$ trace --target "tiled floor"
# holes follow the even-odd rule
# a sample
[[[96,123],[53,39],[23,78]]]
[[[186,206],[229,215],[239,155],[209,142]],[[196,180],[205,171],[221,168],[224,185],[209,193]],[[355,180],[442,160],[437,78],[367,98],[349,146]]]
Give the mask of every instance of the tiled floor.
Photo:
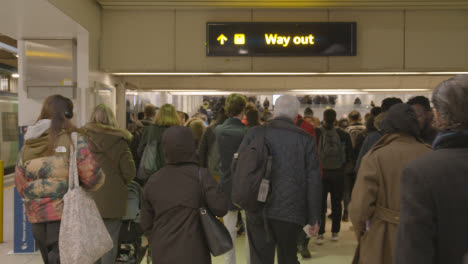
[[[356,244],[354,234],[350,229],[351,224],[344,223],[342,227],[341,238],[339,242],[331,242],[330,237],[331,233],[326,233],[325,236],[326,242],[321,246],[316,245],[313,241],[309,244],[309,248],[312,254],[312,258],[308,260],[302,260],[299,255],[299,259],[301,263],[316,264],[346,264],[351,263],[352,257]],[[9,255],[8,253],[12,248],[12,242],[9,241],[0,245],[0,263],[5,264],[36,264],[43,263],[39,254],[25,255]],[[245,237],[242,236],[237,239],[236,244],[237,249],[236,255],[239,263],[245,263]],[[213,264],[224,264],[224,256],[213,258]],[[146,263],[145,259],[142,263]]]
[[[357,243],[353,232],[350,223],[342,223],[342,227],[339,242],[333,242],[330,240],[331,236],[330,227],[331,229],[331,222],[327,221],[327,232],[325,235],[325,243],[321,246],[316,245],[312,239],[309,248],[312,254],[312,258],[308,260],[303,260],[299,257],[300,263],[317,264],[346,264],[351,263],[354,251]],[[4,194],[4,235],[5,243],[0,243],[0,264],[38,264],[43,263],[40,254],[16,255],[10,255],[9,253],[12,249],[13,245],[12,241],[13,203],[13,188],[6,188]],[[236,242],[236,256],[239,264],[246,264],[245,249],[245,236],[240,236]],[[224,256],[213,258],[213,264],[224,264]],[[142,263],[147,263],[145,259]]]

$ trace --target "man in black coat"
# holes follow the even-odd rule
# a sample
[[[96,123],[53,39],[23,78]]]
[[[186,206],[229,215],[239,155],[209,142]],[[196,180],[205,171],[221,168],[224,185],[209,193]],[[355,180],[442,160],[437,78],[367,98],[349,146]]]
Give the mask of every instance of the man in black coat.
[[[324,126],[316,130],[318,149],[323,170],[322,210],[321,215],[321,224],[316,243],[320,245],[324,243],[325,223],[325,217],[327,210],[327,196],[330,192],[332,208],[332,241],[338,241],[341,227],[342,208],[342,204],[344,189],[345,166],[353,161],[353,149],[350,135],[343,130],[334,126],[336,118],[336,112],[332,109],[327,109],[324,113]],[[339,149],[334,153],[333,144],[339,144]],[[341,158],[338,159],[336,155],[339,151]]]
[[[227,196],[229,211],[223,219],[226,227],[230,233],[234,246],[237,235],[236,226],[238,217],[238,213],[240,209],[233,204],[231,199],[232,187],[232,178],[231,165],[233,157],[242,141],[247,130],[246,126],[240,121],[243,117],[246,104],[246,99],[243,95],[237,94],[232,94],[227,97],[226,101],[225,112],[229,118],[221,125],[217,126],[215,129],[215,136],[219,154],[220,162],[220,168],[221,172],[219,180],[219,186]],[[225,264],[235,264],[236,262],[235,247],[234,249],[225,254]],[[247,264],[251,264],[249,262],[248,245],[247,246]]]
[[[299,103],[296,97],[290,96],[281,96],[275,103],[275,118],[267,125],[265,133],[265,142],[269,147],[273,159],[272,166],[270,192],[263,212],[247,212],[247,230],[249,239],[251,262],[253,264],[274,263],[275,246],[277,248],[279,264],[288,263],[298,263],[296,241],[305,224],[311,225],[308,229],[310,235],[318,233],[321,205],[321,184],[320,167],[314,137],[296,126],[294,122],[299,109]],[[250,129],[239,148],[239,153],[243,152],[260,133],[261,126]],[[265,222],[268,222],[269,232],[265,232]]]
[[[395,250],[395,264],[434,264],[438,263],[457,264],[467,263],[468,258],[468,162],[468,75],[454,77],[441,83],[433,92],[432,99],[435,108],[434,115],[438,129],[445,132],[440,132],[433,144],[435,151],[410,163],[403,172],[401,180],[401,196],[400,219]]]

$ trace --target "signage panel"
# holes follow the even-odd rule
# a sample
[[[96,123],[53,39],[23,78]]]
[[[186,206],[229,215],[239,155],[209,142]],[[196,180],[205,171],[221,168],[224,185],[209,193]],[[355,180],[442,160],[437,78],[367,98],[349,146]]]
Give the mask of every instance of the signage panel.
[[[325,22],[283,23],[279,22],[271,23],[239,23],[207,22],[207,48],[206,52],[207,56],[356,56],[356,22]]]

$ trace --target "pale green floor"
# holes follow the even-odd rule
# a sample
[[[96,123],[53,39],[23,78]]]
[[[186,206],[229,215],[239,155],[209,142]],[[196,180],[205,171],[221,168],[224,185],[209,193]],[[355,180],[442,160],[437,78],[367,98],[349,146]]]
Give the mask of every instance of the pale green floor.
[[[314,244],[315,240],[312,238],[308,246],[313,258],[306,260],[302,260],[302,257],[298,254],[299,263],[316,264],[350,264],[352,260],[357,243],[354,233],[351,229],[352,225],[349,223],[342,223],[340,235],[340,241],[336,242],[331,242],[331,222],[327,221],[325,237],[325,243],[321,246]],[[237,263],[242,264],[246,263],[245,250],[245,236],[240,236],[236,242],[236,253]],[[213,264],[224,264],[224,256],[213,258]]]
[[[351,224],[347,223],[342,223],[342,229],[340,235],[340,241],[336,242],[332,242],[330,239],[331,235],[330,230],[331,221],[327,221],[327,232],[325,235],[325,243],[321,246],[316,245],[312,239],[309,245],[309,248],[312,254],[312,258],[308,260],[304,260],[299,256],[300,263],[315,264],[346,264],[351,263],[353,254],[356,246],[355,234],[350,230]],[[38,264],[43,263],[39,254],[25,255],[8,255],[8,253],[12,248],[12,242],[11,241],[0,244],[0,264]],[[237,263],[242,264],[246,264],[245,249],[245,236],[240,236],[236,242],[236,250]],[[213,264],[224,264],[224,256],[213,258]],[[147,263],[145,261],[141,263]]]

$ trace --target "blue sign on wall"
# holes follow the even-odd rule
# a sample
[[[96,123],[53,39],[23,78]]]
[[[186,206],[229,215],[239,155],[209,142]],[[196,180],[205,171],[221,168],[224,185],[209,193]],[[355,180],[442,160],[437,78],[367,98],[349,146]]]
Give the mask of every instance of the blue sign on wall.
[[[14,248],[13,253],[32,253],[36,251],[35,245],[35,241],[32,232],[32,224],[28,221],[23,201],[15,187],[14,192]],[[23,146],[24,134],[25,127],[19,127],[19,150]]]
[[[35,246],[35,241],[32,234],[32,226],[30,222],[29,222],[27,218],[25,209],[24,204],[21,197],[15,187],[14,194],[14,253],[32,253],[36,251]]]

